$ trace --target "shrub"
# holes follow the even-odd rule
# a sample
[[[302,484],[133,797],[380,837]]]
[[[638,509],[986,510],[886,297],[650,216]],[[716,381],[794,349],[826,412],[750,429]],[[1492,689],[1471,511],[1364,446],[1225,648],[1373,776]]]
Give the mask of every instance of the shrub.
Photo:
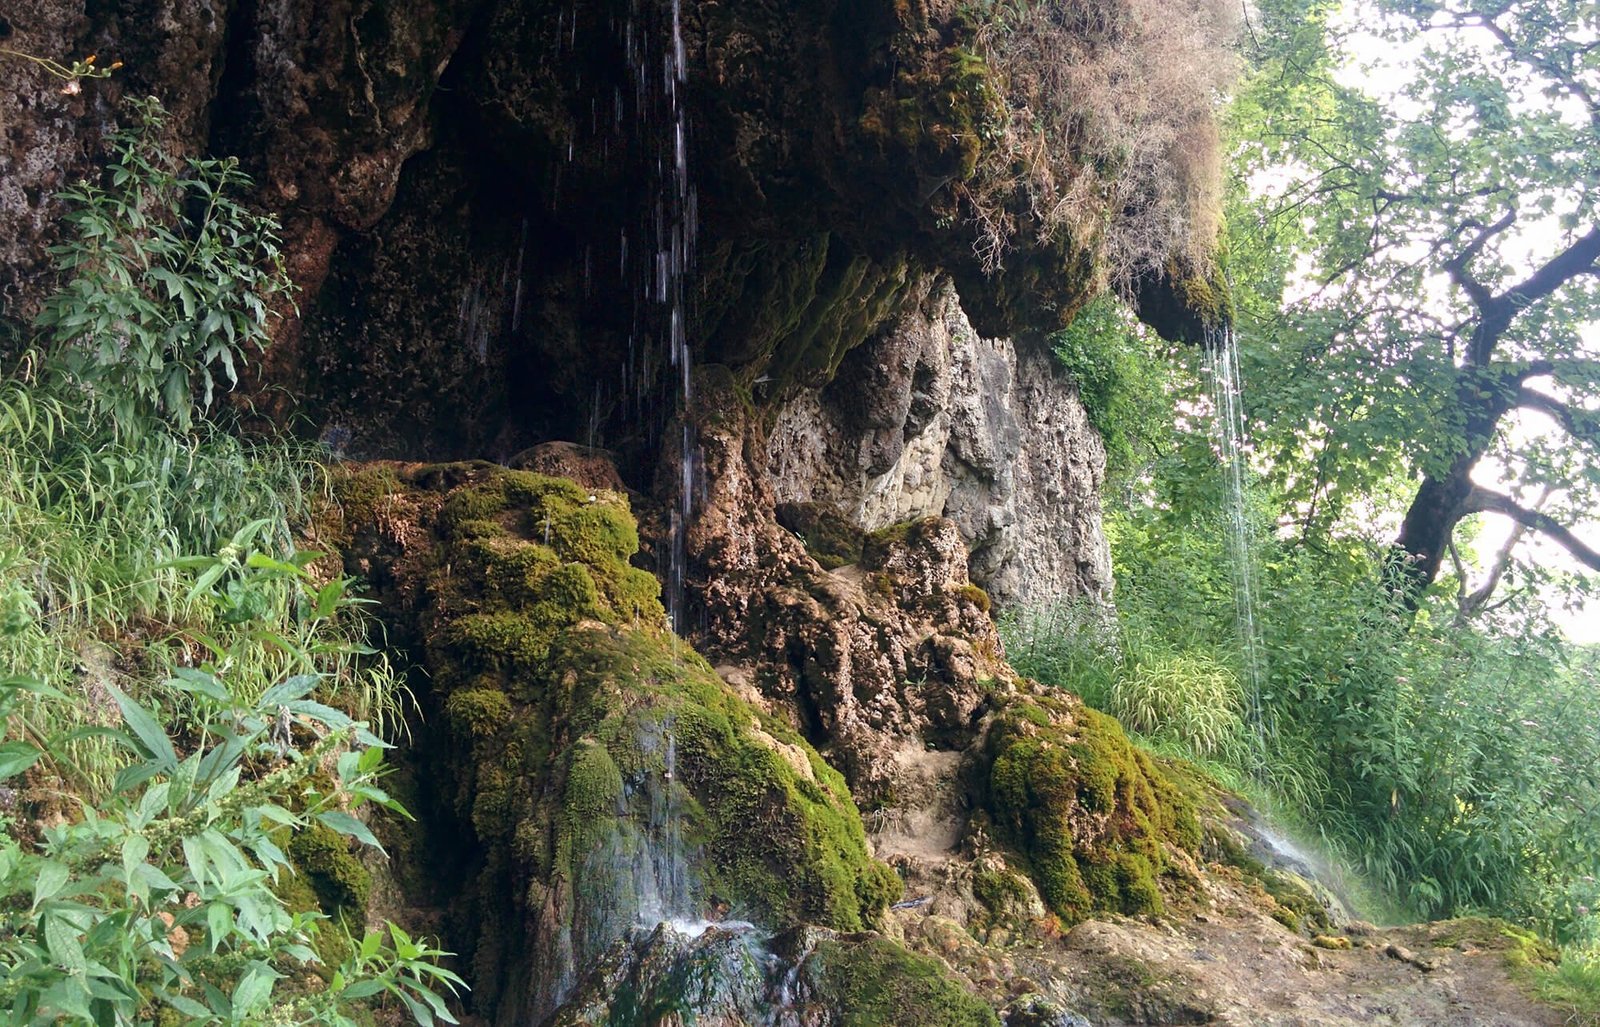
[[[218,374],[231,383],[244,350],[264,342],[269,299],[283,288],[271,220],[250,214],[227,197],[244,180],[230,162],[189,162],[181,174],[155,144],[161,111],[146,103],[133,130],[118,136],[105,184],[70,191],[72,236],[54,251],[70,282],[42,316],[43,344],[0,384],[0,739],[0,992],[14,1022],[350,1023],[357,1005],[387,994],[420,1023],[449,1018],[439,993],[459,983],[432,963],[440,954],[395,928],[336,944],[316,911],[291,912],[287,835],[313,827],[332,854],[349,839],[376,844],[353,810],[389,802],[376,785],[381,745],[358,721],[397,723],[398,685],[365,640],[367,625],[345,579],[312,570],[319,554],[295,551],[296,521],[305,518],[323,473],[304,451],[277,439],[241,440],[204,419]],[[322,966],[318,952],[337,953],[336,966]]]
[[[66,286],[46,303],[38,321],[54,346],[53,355],[87,393],[97,412],[110,414],[121,429],[130,431],[146,415],[166,416],[184,431],[212,404],[218,372],[232,386],[248,351],[267,342],[271,303],[291,287],[279,253],[276,219],[251,212],[233,197],[249,182],[233,159],[176,161],[158,144],[165,113],[154,99],[132,102],[133,125],[114,135],[105,186],[83,181],[59,194],[73,208],[65,219],[72,235],[52,251],[59,266],[71,276]]]
[[[454,1022],[434,986],[453,990],[459,980],[431,962],[440,954],[391,927],[389,937],[370,931],[322,988],[302,986],[318,959],[313,948],[321,917],[287,912],[272,886],[291,866],[278,841],[284,831],[319,829],[377,844],[354,812],[367,803],[394,805],[375,784],[383,749],[377,739],[340,712],[306,698],[318,681],[314,674],[290,678],[245,703],[210,670],[190,670],[167,684],[190,697],[199,744],[183,755],[155,711],[112,689],[121,726],[103,732],[133,757],[107,796],[84,808],[81,819],[46,828],[37,851],[20,843],[13,824],[0,839],[0,997],[16,1023],[147,1021],[176,1014],[191,1023],[238,1023],[265,1018],[283,1024],[355,1024],[349,1015],[360,1000],[385,992],[397,996],[419,1023]],[[13,779],[42,759],[61,759],[60,738],[10,741],[0,747],[0,779]],[[64,694],[27,679],[0,680],[0,711],[10,728],[23,691],[70,702]]]

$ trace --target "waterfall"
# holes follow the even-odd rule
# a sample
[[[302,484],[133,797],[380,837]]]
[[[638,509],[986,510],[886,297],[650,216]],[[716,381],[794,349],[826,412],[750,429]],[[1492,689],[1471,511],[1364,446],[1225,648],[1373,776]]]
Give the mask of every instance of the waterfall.
[[[656,139],[656,191],[646,232],[654,245],[651,273],[644,284],[642,302],[655,310],[649,322],[658,325],[677,393],[677,501],[670,512],[665,601],[671,629],[681,637],[687,629],[684,598],[687,570],[687,531],[692,520],[697,446],[690,410],[693,398],[691,358],[687,325],[686,289],[693,263],[698,200],[690,177],[686,101],[687,66],[680,0],[670,0],[669,38],[657,54],[634,26],[649,23],[642,17],[641,0],[635,0],[626,30],[626,41],[641,113],[650,123],[642,128]],[[659,747],[663,768],[661,780],[652,784],[647,838],[653,856],[648,862],[653,877],[638,910],[640,922],[650,926],[660,922],[691,923],[696,914],[682,837],[676,775],[677,742],[670,716],[663,723],[663,738],[640,741]]]
[[[1226,491],[1226,543],[1231,561],[1237,630],[1240,640],[1244,676],[1245,720],[1255,742],[1254,760],[1263,760],[1267,748],[1262,705],[1262,680],[1265,668],[1264,654],[1256,619],[1257,580],[1252,556],[1251,531],[1246,501],[1246,469],[1242,404],[1242,386],[1237,335],[1232,325],[1208,331],[1206,342],[1206,364],[1213,407],[1213,429],[1220,456]]]

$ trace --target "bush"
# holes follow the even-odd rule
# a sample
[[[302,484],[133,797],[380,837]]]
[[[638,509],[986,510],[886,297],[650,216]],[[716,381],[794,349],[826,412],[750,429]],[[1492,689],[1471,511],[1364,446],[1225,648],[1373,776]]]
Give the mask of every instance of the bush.
[[[459,983],[432,963],[440,954],[395,929],[334,945],[318,913],[285,906],[288,834],[302,828],[376,844],[357,814],[364,804],[391,805],[376,784],[382,747],[359,721],[396,725],[399,689],[382,658],[365,644],[367,622],[348,584],[294,545],[324,473],[305,451],[277,439],[242,440],[205,419],[218,376],[231,383],[245,349],[264,342],[269,299],[284,288],[271,220],[250,214],[228,197],[244,180],[230,162],[190,161],[182,170],[155,145],[160,108],[140,104],[135,129],[118,137],[105,184],[71,191],[73,235],[54,251],[70,282],[42,316],[43,344],[0,380],[0,704],[5,740],[0,743],[0,990],[16,1022],[350,1022],[358,1006],[386,994],[420,1023],[449,1018],[439,993]],[[318,951],[348,953],[323,967]]]
[[[153,414],[167,418],[184,431],[212,404],[218,372],[230,386],[238,382],[238,364],[267,341],[271,304],[291,287],[279,252],[276,219],[249,211],[233,195],[249,183],[234,159],[174,161],[157,143],[165,113],[154,99],[132,102],[133,126],[114,134],[106,187],[83,181],[59,194],[73,208],[65,220],[73,235],[51,251],[70,281],[46,303],[39,320],[55,350],[51,355],[87,394],[96,412],[110,414],[122,430],[137,430],[141,417]]]
[[[1536,619],[1458,626],[1444,605],[1427,606],[1413,619],[1382,586],[1379,557],[1337,559],[1268,538],[1257,543],[1259,624],[1264,662],[1262,688],[1264,754],[1221,752],[1241,773],[1259,777],[1354,860],[1359,870],[1419,916],[1444,917],[1485,909],[1527,921],[1560,938],[1577,936],[1597,902],[1594,867],[1600,864],[1600,822],[1588,812],[1600,804],[1600,741],[1594,730],[1599,704],[1582,657]],[[1185,527],[1169,521],[1159,528],[1120,527],[1122,537],[1142,544],[1118,550],[1122,634],[1159,638],[1187,663],[1222,660],[1242,670],[1239,643],[1231,642],[1232,597],[1218,587],[1227,566],[1219,532],[1202,523]],[[1143,729],[1167,732],[1160,719],[1123,707]],[[1095,701],[1116,713],[1119,701],[1114,682]],[[1142,692],[1161,694],[1159,679]]]
[[[153,710],[112,689],[121,727],[102,729],[105,737],[132,756],[109,793],[83,809],[81,819],[46,828],[37,850],[20,843],[14,823],[0,839],[0,994],[16,1023],[51,1023],[63,1017],[97,1023],[149,1021],[176,1014],[191,1023],[241,1023],[271,1015],[272,1023],[354,1023],[349,1014],[358,1001],[385,992],[396,996],[420,1023],[454,1022],[434,987],[455,988],[457,978],[431,961],[441,955],[392,928],[388,937],[370,931],[322,987],[307,987],[304,980],[319,961],[314,949],[320,915],[288,913],[272,886],[292,869],[279,843],[285,834],[320,827],[376,846],[376,839],[353,813],[369,802],[394,805],[376,785],[382,743],[339,711],[308,699],[317,676],[292,677],[245,703],[212,671],[195,669],[166,683],[191,699],[192,729],[202,741],[184,756]],[[0,780],[15,778],[41,760],[63,760],[60,739],[10,741],[0,747]],[[68,696],[26,678],[0,680],[0,710],[10,729],[23,692],[66,703]]]

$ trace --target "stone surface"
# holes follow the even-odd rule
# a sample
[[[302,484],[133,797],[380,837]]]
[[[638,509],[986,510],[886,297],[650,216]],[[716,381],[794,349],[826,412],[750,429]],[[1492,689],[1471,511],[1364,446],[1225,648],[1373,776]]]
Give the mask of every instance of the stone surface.
[[[1057,371],[1043,346],[979,337],[966,317],[954,289],[945,282],[925,282],[923,299],[871,341],[848,355],[836,379],[822,390],[808,391],[781,406],[767,443],[766,470],[779,503],[825,502],[869,532],[912,517],[943,516],[954,522],[971,551],[969,576],[1005,608],[1021,608],[1072,598],[1109,599],[1112,582],[1109,550],[1101,529],[1099,492],[1104,473],[1105,447],[1089,422],[1073,386]]]
[[[857,798],[871,803],[893,792],[911,756],[928,748],[962,749],[975,737],[981,717],[1013,677],[988,610],[988,597],[968,581],[966,547],[954,522],[936,516],[905,523],[864,539],[860,562],[828,572],[775,517],[776,501],[763,467],[767,445],[759,416],[732,395],[733,384],[709,371],[695,385],[706,416],[697,421],[697,510],[684,538],[687,567],[685,607],[692,640],[728,676],[746,680],[843,770]]]
[[[103,6],[82,0],[6,0],[0,3],[0,51],[0,131],[0,318],[6,320],[31,318],[51,276],[47,248],[57,239],[60,190],[91,174],[101,142],[117,125],[120,100],[126,95],[159,97],[172,113],[167,139],[180,152],[193,153],[206,134],[209,107],[221,67],[223,37],[229,6],[227,0],[147,0]],[[93,55],[100,69],[124,62],[111,78],[65,79],[41,66],[41,60],[67,65]],[[0,333],[17,328],[0,324]],[[8,341],[0,334],[0,353]]]

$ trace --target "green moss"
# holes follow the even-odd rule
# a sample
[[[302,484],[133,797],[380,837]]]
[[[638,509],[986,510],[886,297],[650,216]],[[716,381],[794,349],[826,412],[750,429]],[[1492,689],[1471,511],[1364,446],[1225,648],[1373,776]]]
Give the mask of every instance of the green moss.
[[[1015,931],[1025,927],[1030,901],[1030,890],[1025,879],[1010,870],[988,865],[980,865],[972,877],[972,893],[985,910],[977,919],[980,927],[1004,927]]]
[[[418,561],[428,602],[420,629],[435,694],[458,741],[444,795],[475,835],[481,861],[480,895],[529,895],[529,881],[571,895],[568,885],[628,864],[646,839],[654,799],[670,798],[705,894],[724,900],[775,928],[810,922],[853,932],[875,923],[902,891],[895,872],[870,857],[860,817],[842,777],[787,726],[766,716],[733,693],[702,659],[667,632],[656,580],[628,563],[638,548],[637,532],[623,496],[588,492],[571,482],[477,464],[408,471],[406,485],[443,494],[405,497],[417,510],[437,512],[418,527],[439,541],[435,551]],[[484,909],[477,959],[485,980],[495,975],[490,965],[508,956],[493,931],[504,930],[505,910]],[[675,768],[669,777],[665,756],[668,733],[675,747]]]
[[[457,652],[470,659],[476,668],[497,670],[512,674],[527,674],[538,668],[547,655],[560,619],[506,611],[463,616],[452,623],[448,633],[448,642]]]
[[[445,711],[453,726],[475,737],[489,736],[498,732],[509,722],[512,712],[511,700],[502,692],[495,689],[481,688],[458,691],[448,697],[445,704]]]
[[[357,473],[340,477],[334,480],[333,491],[347,525],[362,525],[376,522],[381,504],[387,498],[405,489],[392,466],[379,465],[363,469]]]
[[[820,941],[808,961],[807,972],[816,982],[817,993],[828,996],[830,1004],[842,1011],[841,1027],[878,1027],[885,1024],[906,1024],[921,1027],[1000,1027],[996,1012],[948,976],[938,961],[911,953],[886,938]]]
[[[983,613],[989,613],[992,606],[992,599],[985,590],[974,584],[969,583],[956,589],[955,594],[958,598],[974,605]]]
[[[894,871],[869,858],[860,817],[841,776],[823,763],[789,727],[765,717],[731,692],[700,658],[661,635],[581,627],[564,635],[551,661],[564,669],[572,689],[567,699],[573,731],[604,746],[606,757],[621,775],[675,790],[687,835],[701,846],[709,889],[775,925],[816,923],[853,931],[875,922],[902,890]],[[563,803],[567,823],[586,822],[579,811],[592,808],[591,771],[579,772],[578,759],[596,759],[584,741],[569,750],[572,763]],[[670,728],[676,747],[676,777],[666,782],[661,740]]]
[[[1214,272],[1208,275],[1191,274],[1177,278],[1178,290],[1187,306],[1208,326],[1232,325],[1236,317],[1236,310],[1230,290],[1220,272]]]
[[[870,90],[858,126],[867,139],[876,143],[885,158],[901,162],[909,161],[923,179],[972,179],[986,146],[1001,129],[1005,111],[988,64],[974,52],[960,47],[951,47],[923,67],[902,69],[889,88]]]
[[[1070,923],[1100,911],[1140,914],[1159,912],[1163,906],[1157,877],[1168,867],[1167,847],[1197,850],[1201,831],[1192,805],[1144,754],[1134,748],[1114,720],[1073,701],[1044,697],[1023,698],[1001,714],[989,735],[986,804],[1004,838],[1018,851],[1047,905]]]
[[[317,824],[294,833],[286,851],[297,874],[305,880],[317,897],[320,908],[331,915],[345,914],[358,923],[363,920],[372,885],[371,875],[351,853],[347,839],[323,825]]]
[[[1429,941],[1436,948],[1475,948],[1506,953],[1507,964],[1514,967],[1553,963],[1560,958],[1559,950],[1540,939],[1537,934],[1497,917],[1473,916],[1439,922],[1429,926]]]
[[[1326,909],[1320,899],[1295,876],[1276,870],[1263,868],[1258,874],[1246,874],[1255,878],[1274,901],[1275,907],[1269,914],[1291,930],[1327,931],[1331,926]]]
[[[565,812],[572,823],[582,823],[614,813],[623,794],[624,784],[621,772],[605,747],[586,739],[573,748],[566,792]]]

